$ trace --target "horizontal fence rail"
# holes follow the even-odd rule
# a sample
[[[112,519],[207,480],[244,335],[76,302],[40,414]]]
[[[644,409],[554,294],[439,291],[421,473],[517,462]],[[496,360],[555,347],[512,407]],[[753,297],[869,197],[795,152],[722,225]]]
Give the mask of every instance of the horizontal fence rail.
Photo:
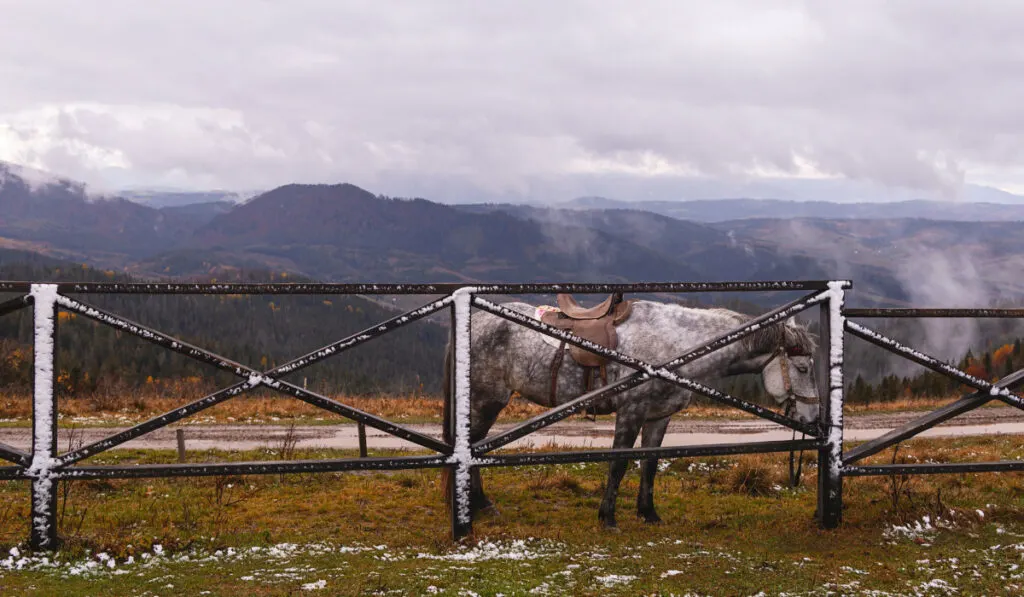
[[[276,294],[316,295],[321,294],[364,295],[450,295],[463,288],[472,288],[480,294],[612,293],[616,292],[651,293],[763,292],[770,291],[807,291],[828,289],[829,281],[752,281],[748,282],[682,282],[660,283],[565,283],[487,284],[457,283],[422,284],[353,284],[311,283],[60,283],[53,284],[59,294],[242,294],[247,295]],[[25,281],[0,282],[0,292],[12,292],[29,293],[36,283]]]
[[[1022,369],[992,384],[849,319],[927,317],[1024,318],[1024,309],[847,309],[844,303],[849,281],[815,281],[519,284],[343,284],[39,283],[23,281],[0,282],[0,291],[21,295],[0,302],[0,317],[31,307],[34,324],[32,446],[28,451],[0,443],[0,479],[19,479],[31,482],[30,545],[37,549],[55,549],[59,543],[56,521],[58,483],[79,479],[174,477],[440,468],[448,470],[452,534],[455,539],[471,533],[470,478],[481,468],[817,450],[818,454],[818,520],[822,527],[833,528],[841,521],[843,477],[875,475],[952,473],[1024,470],[1024,462],[864,465],[861,460],[995,399],[1024,409],[1024,399],[1016,393],[1024,381]],[[261,295],[421,295],[439,297],[264,372],[88,303],[85,294]],[[429,455],[260,462],[183,463],[115,466],[86,464],[84,460],[257,388],[268,388],[432,451]],[[60,309],[73,313],[240,378],[233,384],[96,442],[61,453],[57,446],[56,360]],[[650,363],[591,342],[490,300],[486,296],[568,293],[618,293],[802,292],[803,296],[749,320],[662,363]],[[452,374],[447,409],[454,414],[443,441],[285,381],[283,377],[358,347],[392,331],[438,313],[447,313],[452,322]],[[804,434],[804,439],[752,443],[496,454],[498,449],[610,397],[654,381],[670,384]],[[633,372],[564,402],[501,433],[470,441],[472,337],[471,315],[477,310],[599,355]],[[812,425],[720,391],[676,372],[688,364],[813,307],[818,309],[819,351],[815,359],[820,418]],[[847,334],[956,380],[976,391],[879,437],[843,452],[844,339]]]

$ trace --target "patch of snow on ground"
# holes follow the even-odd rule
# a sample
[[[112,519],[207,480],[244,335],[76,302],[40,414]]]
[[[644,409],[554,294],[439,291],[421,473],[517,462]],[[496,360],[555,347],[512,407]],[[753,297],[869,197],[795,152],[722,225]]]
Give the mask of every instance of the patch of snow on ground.
[[[929,516],[924,516],[919,520],[911,522],[904,525],[893,525],[883,531],[883,536],[887,539],[894,540],[902,538],[913,540],[922,540],[929,541],[933,538],[939,527],[949,527],[948,523],[943,525],[941,519],[936,519],[936,525],[933,525]]]
[[[300,589],[309,591],[312,590],[321,590],[325,588],[327,584],[326,580],[321,579],[315,582],[302,584]]]
[[[25,556],[15,547],[11,549],[7,558],[0,560],[0,570],[52,571],[64,577],[91,577],[128,574],[130,570],[151,569],[171,563],[187,563],[199,567],[255,559],[288,566],[293,558],[326,553],[356,553],[375,550],[375,548],[356,546],[333,546],[322,543],[299,545],[292,543],[283,543],[266,547],[255,547],[244,549],[229,548],[211,553],[200,548],[172,555],[166,553],[161,545],[154,544],[151,551],[139,554],[138,559],[132,556],[120,561],[104,552],[89,557],[72,560],[61,560],[61,554],[40,554]],[[301,580],[308,574],[316,572],[310,567],[291,566],[278,569],[265,569],[240,579],[267,582],[277,582]]]
[[[450,553],[444,554],[432,554],[421,552],[417,554],[417,558],[449,561],[476,562],[495,560],[529,560],[556,555],[561,551],[559,543],[521,540],[515,540],[510,542],[497,541],[493,542],[482,542],[471,548],[462,547]]]
[[[600,576],[596,576],[595,580],[606,587],[613,587],[630,583],[637,579],[637,577],[632,575],[623,575],[609,574],[611,575]]]

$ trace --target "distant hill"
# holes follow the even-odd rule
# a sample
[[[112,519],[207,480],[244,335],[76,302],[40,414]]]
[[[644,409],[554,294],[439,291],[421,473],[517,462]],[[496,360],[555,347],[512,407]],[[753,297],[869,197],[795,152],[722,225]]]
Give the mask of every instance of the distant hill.
[[[187,206],[198,204],[225,203],[232,205],[240,203],[254,195],[253,193],[240,193],[228,191],[178,191],[133,189],[119,192],[118,195],[133,202],[156,208],[169,208]]]
[[[237,204],[227,201],[213,201],[215,202],[193,203],[174,206],[169,206],[158,208],[163,213],[189,220],[193,225],[198,227],[207,223],[217,216],[228,212],[235,208]]]
[[[524,220],[502,212],[476,214],[421,199],[394,199],[378,197],[353,185],[290,185],[275,189],[217,217],[194,233],[187,251],[201,249],[214,252],[226,259],[257,256],[280,265],[288,265],[308,276],[337,280],[414,281],[476,280],[491,281],[522,281],[584,279],[622,280],[695,279],[699,274],[685,263],[603,231]],[[181,259],[181,251],[170,252],[152,260],[153,268]]]
[[[285,185],[237,205],[229,202],[201,203],[155,209],[118,198],[98,199],[87,194],[83,185],[32,171],[8,167],[0,171],[0,249],[21,250],[147,277],[177,278],[242,276],[249,272],[283,272],[326,281],[426,282],[431,281],[682,281],[852,278],[857,285],[850,304],[910,304],[921,299],[938,304],[942,296],[920,294],[935,279],[971,280],[963,286],[986,289],[978,298],[1006,296],[1016,290],[1024,247],[1016,241],[1018,224],[994,222],[965,224],[896,218],[901,207],[927,208],[928,204],[834,204],[738,200],[674,203],[625,203],[594,197],[577,200],[575,210],[518,205],[446,205],[425,200],[384,198],[352,185]],[[797,209],[811,210],[887,210],[886,218],[751,218],[754,213]],[[880,242],[924,241],[927,251],[879,251]],[[713,222],[687,221],[671,215],[699,206]],[[922,253],[933,258],[923,267],[910,267]],[[918,272],[935,270],[930,279],[918,280]],[[1010,210],[1014,205],[974,206]]]
[[[620,201],[599,197],[581,197],[558,205],[567,209],[627,209],[648,211],[679,219],[703,222],[713,222],[749,218],[807,218],[862,219],[923,218],[935,220],[964,221],[991,221],[995,222],[1024,221],[1024,204],[914,200],[880,203],[859,202],[845,203],[822,201],[799,201],[768,199],[727,199],[676,201]]]
[[[783,253],[806,255],[823,264],[832,263],[831,269],[841,276],[855,278],[858,289],[873,282],[875,275],[885,274],[899,281],[902,298],[886,292],[889,298],[916,306],[987,306],[995,301],[1011,301],[1018,306],[1024,293],[1024,235],[1020,234],[1020,224],[1015,222],[956,222],[919,219],[743,219],[712,224],[716,229],[742,237],[769,242]]]
[[[107,264],[120,263],[169,249],[188,237],[205,218],[189,212],[159,210],[116,197],[93,197],[86,192],[85,186],[65,179],[47,178],[44,174],[0,162],[0,236],[9,240],[8,247],[19,247],[67,258],[95,261]]]
[[[686,264],[695,272],[695,280],[719,280],[722,271],[727,271],[735,280],[817,278],[827,277],[827,271],[811,259],[783,254],[773,248],[766,242],[744,238],[706,225],[675,219],[647,211],[619,209],[562,210],[524,206],[489,206],[472,205],[458,207],[463,210],[478,213],[508,213],[523,219],[553,226],[593,230],[629,240],[636,245]]]

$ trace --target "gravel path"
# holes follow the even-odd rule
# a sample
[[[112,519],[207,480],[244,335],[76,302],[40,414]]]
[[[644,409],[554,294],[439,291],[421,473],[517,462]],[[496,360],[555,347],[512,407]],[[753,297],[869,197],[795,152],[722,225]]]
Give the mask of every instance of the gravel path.
[[[290,431],[284,426],[258,425],[184,425],[160,429],[123,444],[118,447],[145,449],[174,449],[176,445],[175,428],[185,428],[186,445],[189,450],[223,449],[227,450],[274,449],[282,444]],[[764,420],[692,419],[678,416],[670,425],[664,445],[689,445],[780,440],[792,438],[791,431]],[[558,445],[568,447],[611,447],[614,425],[611,421],[593,422],[575,417],[513,443],[510,447],[532,447]],[[1005,434],[1024,434],[1024,412],[1008,407],[976,409],[922,435],[930,436]],[[357,427],[350,425],[297,426],[293,432],[297,448],[325,448],[354,449],[358,447]],[[862,414],[847,416],[845,437],[850,440],[865,440],[876,437],[897,426],[921,416],[921,411],[879,414]],[[59,430],[59,443],[62,452],[72,445],[89,444],[120,431],[125,427],[76,429],[72,438],[68,429]],[[28,451],[31,441],[31,428],[0,428],[0,441]],[[367,434],[369,448],[407,448],[413,445],[368,427]],[[407,427],[425,434],[440,438],[440,426],[436,424],[415,424]],[[498,424],[491,434],[510,428],[514,424]]]

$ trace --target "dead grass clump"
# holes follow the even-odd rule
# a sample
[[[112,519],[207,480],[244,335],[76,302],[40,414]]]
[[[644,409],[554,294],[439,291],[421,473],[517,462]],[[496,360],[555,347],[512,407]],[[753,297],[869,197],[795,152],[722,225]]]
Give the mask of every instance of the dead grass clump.
[[[399,474],[394,477],[396,483],[401,487],[410,489],[424,485],[424,480],[420,475],[404,474]]]
[[[756,496],[763,496],[771,494],[778,483],[777,475],[775,469],[759,460],[745,459],[738,463],[732,471],[729,481],[729,487],[733,492]]]
[[[565,472],[560,471],[555,473],[545,474],[531,479],[527,486],[528,489],[535,492],[548,491],[552,491],[567,492],[577,496],[587,495],[592,492],[581,483],[579,479]]]

